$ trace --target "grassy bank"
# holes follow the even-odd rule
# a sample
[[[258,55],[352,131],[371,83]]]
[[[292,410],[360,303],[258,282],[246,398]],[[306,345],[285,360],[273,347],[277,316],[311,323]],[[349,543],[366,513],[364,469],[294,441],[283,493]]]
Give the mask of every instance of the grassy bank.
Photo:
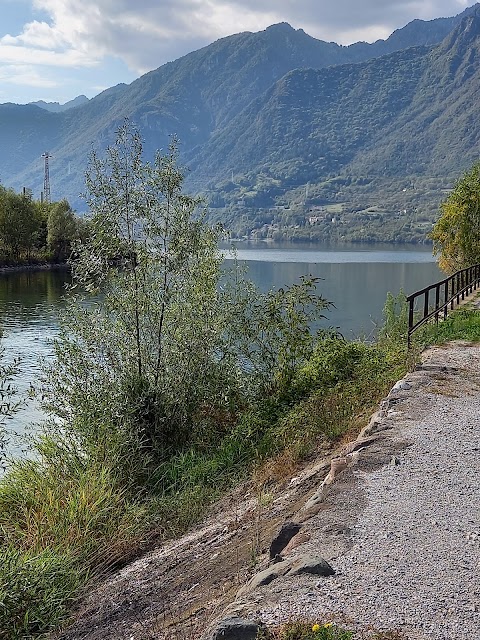
[[[173,454],[152,470],[142,488],[128,486],[115,461],[92,462],[90,456],[78,454],[74,441],[57,431],[48,431],[36,441],[37,459],[16,461],[0,483],[0,639],[7,640],[40,637],[67,619],[70,606],[92,578],[106,573],[126,562],[144,549],[152,535],[163,538],[179,535],[203,517],[208,504],[254,471],[265,482],[277,479],[320,449],[333,448],[343,437],[354,437],[392,386],[411,366],[414,355],[427,345],[455,339],[480,340],[480,321],[476,311],[460,309],[437,327],[428,327],[416,336],[413,354],[406,349],[404,307],[390,297],[385,308],[385,325],[376,343],[348,342],[337,335],[327,334],[319,339],[309,360],[295,370],[291,377],[253,405],[243,409],[235,422],[225,427],[226,416],[218,416],[219,428],[213,439],[200,431],[187,447]],[[287,635],[288,639],[320,637],[310,630],[303,636]]]
[[[57,430],[46,431],[36,442],[36,460],[16,461],[0,483],[0,639],[5,640],[40,637],[68,617],[69,608],[88,581],[128,561],[143,549],[152,535],[163,538],[179,535],[203,517],[207,505],[254,471],[266,481],[280,477],[318,449],[333,447],[348,434],[355,435],[392,385],[408,368],[408,355],[405,348],[403,321],[395,316],[391,300],[384,331],[377,343],[347,342],[337,335],[327,333],[317,343],[310,359],[295,370],[292,376],[265,396],[240,412],[235,422],[225,425],[226,416],[218,416],[218,429],[214,437],[199,430],[194,441],[153,468],[141,489],[126,484],[124,473],[117,465],[118,460],[99,459],[78,454],[75,441]]]

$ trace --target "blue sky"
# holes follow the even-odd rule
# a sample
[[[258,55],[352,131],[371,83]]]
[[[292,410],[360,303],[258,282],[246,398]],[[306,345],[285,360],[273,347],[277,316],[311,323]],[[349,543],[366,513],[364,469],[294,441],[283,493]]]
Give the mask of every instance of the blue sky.
[[[347,44],[361,40],[370,41],[387,37],[394,30],[417,18],[428,20],[438,17],[455,15],[476,3],[469,0],[0,0],[0,102],[25,103],[41,99],[63,103],[81,94],[92,97],[105,89],[121,82],[129,83],[140,75],[217,39],[241,31],[259,31],[276,22],[285,21],[317,38]]]

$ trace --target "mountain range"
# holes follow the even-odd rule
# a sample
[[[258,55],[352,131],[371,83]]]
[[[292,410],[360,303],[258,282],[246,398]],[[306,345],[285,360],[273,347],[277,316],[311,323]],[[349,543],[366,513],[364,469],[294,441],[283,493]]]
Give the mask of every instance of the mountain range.
[[[80,95],[75,98],[63,104],[56,102],[48,102],[41,100],[34,102],[29,103],[29,104],[37,106],[51,112],[60,112],[65,111],[69,109],[74,108],[89,101],[89,99],[84,95]]]
[[[230,36],[147,73],[129,85],[116,85],[90,100],[80,97],[79,104],[47,109],[44,104],[0,104],[0,177],[3,185],[20,190],[24,185],[38,194],[43,186],[43,152],[49,151],[52,198],[67,197],[73,205],[82,211],[83,177],[90,149],[103,149],[113,142],[115,131],[126,116],[142,130],[147,157],[167,146],[171,133],[180,137],[182,158],[188,169],[188,190],[205,193],[212,207],[212,215],[241,235],[255,231],[270,234],[287,227],[294,229],[307,225],[308,237],[331,233],[322,221],[343,218],[348,222],[339,233],[349,238],[351,228],[367,227],[374,240],[376,226],[394,234],[403,227],[405,239],[418,239],[430,223],[441,197],[461,172],[477,159],[480,134],[477,112],[480,96],[480,17],[477,4],[457,16],[427,21],[414,20],[385,40],[344,46],[320,41],[282,22],[256,34],[248,32]],[[304,222],[308,218],[319,218],[312,224]],[[414,221],[421,231],[412,230]]]

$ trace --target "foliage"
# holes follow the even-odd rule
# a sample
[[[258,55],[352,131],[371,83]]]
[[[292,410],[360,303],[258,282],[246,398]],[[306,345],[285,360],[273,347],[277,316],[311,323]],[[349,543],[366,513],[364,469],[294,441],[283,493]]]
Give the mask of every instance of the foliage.
[[[317,622],[305,621],[296,621],[294,620],[269,630],[260,630],[257,637],[258,640],[351,640],[357,636],[354,632],[346,630],[342,626],[329,622],[321,624]],[[370,628],[370,634],[373,640],[402,640],[404,637],[402,633],[397,631],[375,631]]]
[[[353,633],[345,629],[330,622],[320,624],[316,622],[304,621],[292,621],[266,632],[260,631],[258,636],[259,640],[351,640],[353,637]]]
[[[379,338],[381,342],[388,342],[392,344],[406,345],[408,330],[408,312],[409,314],[407,299],[402,289],[396,297],[388,291],[383,311],[384,323],[379,332]]]
[[[316,293],[316,280],[307,277],[291,287],[261,295],[237,269],[224,273],[217,245],[221,230],[207,226],[197,200],[183,194],[175,140],[166,155],[157,155],[152,165],[144,162],[139,134],[126,123],[119,131],[117,141],[103,160],[93,153],[88,178],[92,215],[88,234],[76,245],[72,263],[74,287],[55,349],[56,357],[46,372],[45,405],[52,416],[35,444],[36,459],[15,462],[0,484],[0,549],[19,554],[16,558],[54,557],[52,573],[41,560],[53,589],[66,587],[58,602],[68,602],[75,585],[83,584],[93,572],[103,572],[141,548],[145,533],[157,526],[171,536],[180,533],[203,514],[205,505],[262,461],[290,449],[295,459],[310,452],[319,441],[330,445],[346,432],[355,430],[405,366],[404,352],[394,346],[401,334],[390,329],[381,345],[349,343],[334,332],[324,332],[315,337],[309,332],[310,323],[330,305]],[[35,577],[25,596],[36,598]],[[13,619],[23,611],[10,603]],[[45,618],[47,627],[56,623],[54,615]],[[43,573],[32,565],[32,576]]]
[[[238,269],[229,274],[221,270],[222,257],[217,247],[222,230],[205,225],[198,200],[182,194],[183,173],[177,164],[177,145],[174,139],[166,156],[157,155],[153,164],[143,162],[140,136],[127,122],[104,160],[93,154],[87,178],[92,212],[89,239],[78,245],[72,265],[74,287],[56,346],[56,360],[49,370],[46,389],[47,408],[61,420],[61,431],[70,433],[74,444],[94,460],[123,469],[125,479],[142,484],[153,468],[187,446],[212,443],[228,434],[244,406],[251,400],[288,383],[296,366],[310,356],[313,344],[308,324],[329,304],[315,292],[316,282],[310,278],[283,290],[262,295],[246,282]]]
[[[176,149],[174,143],[166,157],[157,155],[154,165],[141,164],[142,145],[138,135],[126,124],[119,132],[116,145],[108,150],[106,161],[93,154],[87,178],[92,213],[90,239],[79,245],[72,265],[75,296],[71,297],[56,350],[57,360],[50,373],[55,386],[51,388],[49,408],[61,417],[79,440],[79,446],[91,456],[106,462],[105,457],[115,453],[117,463],[144,470],[154,450],[160,455],[188,439],[194,414],[208,403],[228,412],[234,380],[219,379],[219,358],[214,358],[214,351],[221,352],[217,329],[224,324],[224,317],[215,313],[218,303],[216,284],[219,278],[220,259],[215,250],[218,234],[193,217],[199,202],[180,193],[184,175],[176,166]],[[81,290],[102,295],[87,308],[81,305]],[[133,458],[135,451],[143,462]]]
[[[334,442],[346,433],[355,434],[365,419],[369,416],[397,379],[403,375],[406,369],[406,350],[391,345],[369,344],[358,342],[345,342],[340,337],[335,341],[324,343],[324,351],[318,350],[304,368],[300,368],[298,377],[292,385],[298,394],[298,401],[288,409],[283,411],[275,425],[271,430],[278,447],[292,447],[301,457],[310,452],[318,442],[326,444]]]
[[[77,219],[66,200],[57,203],[45,204],[32,200],[30,196],[25,194],[19,194],[0,186],[0,259],[9,264],[18,264],[34,262],[41,260],[65,261],[69,254],[72,243],[84,229],[83,223]]]
[[[18,372],[19,360],[15,359],[9,365],[3,361],[3,350],[0,346],[0,474],[5,468],[5,459],[8,441],[8,436],[5,427],[5,422],[6,418],[10,417],[18,410],[21,405],[21,401],[16,396],[17,390],[14,384],[15,377]]]
[[[58,262],[65,262],[70,255],[73,242],[78,239],[79,229],[78,222],[69,204],[65,199],[50,206],[47,221],[47,248],[53,259]]]
[[[325,317],[322,312],[328,309],[331,304],[316,293],[319,278],[302,276],[299,283],[262,294],[250,284],[240,281],[240,291],[236,281],[237,288],[232,296],[237,302],[236,312],[232,318],[232,329],[244,369],[249,372],[259,392],[284,390],[289,387],[296,370],[311,357],[316,340],[324,332],[319,332],[315,335],[310,329],[312,322]]]
[[[439,255],[439,266],[446,272],[450,274],[480,262],[480,162],[476,162],[457,182],[453,190],[441,205],[441,214],[431,234],[434,244],[434,253]]]
[[[1,545],[0,550],[0,640],[25,640],[46,632],[65,618],[69,604],[71,603],[80,583],[77,573],[72,567],[72,560],[63,552],[58,552],[48,549],[36,553],[31,551],[24,552],[10,545]]]
[[[311,357],[303,367],[298,368],[293,386],[295,393],[310,392],[314,388],[334,386],[338,383],[350,379],[354,374],[360,361],[364,359],[365,353],[369,350],[367,345],[359,342],[348,342],[339,335],[333,333],[320,337],[316,344]]]
[[[434,344],[443,344],[455,340],[464,340],[474,342],[480,342],[480,319],[478,310],[466,308],[458,308],[453,312],[451,312],[445,320],[437,324],[432,323],[424,326],[421,330],[414,334],[415,345],[419,348],[424,348],[429,345]]]
[[[206,226],[196,200],[182,194],[183,173],[178,167],[175,141],[166,156],[157,155],[153,165],[143,163],[139,136],[126,122],[105,161],[93,155],[87,179],[93,213],[87,236],[77,243],[72,261],[73,289],[55,349],[56,358],[46,370],[45,405],[52,417],[44,426],[43,434],[34,443],[35,459],[15,461],[0,483],[0,549],[16,551],[19,564],[26,558],[54,558],[51,564],[24,562],[27,579],[25,597],[30,604],[37,596],[37,583],[44,569],[54,591],[45,590],[45,601],[37,605],[48,609],[51,593],[65,604],[70,598],[70,585],[82,585],[93,572],[103,572],[141,547],[144,532],[158,523],[171,534],[189,525],[209,500],[247,470],[257,457],[267,424],[246,436],[248,427],[240,418],[250,404],[270,395],[279,408],[293,372],[311,356],[313,341],[307,330],[310,321],[329,304],[315,294],[316,282],[307,279],[290,288],[261,295],[245,282],[239,270],[227,275],[220,268],[223,259],[217,247],[220,230]],[[17,607],[8,601],[12,619],[36,620],[36,609],[19,599]],[[55,215],[71,218],[67,203],[60,203]],[[58,620],[47,612],[42,623],[47,628]],[[58,617],[65,615],[61,604]]]
[[[37,456],[41,456],[40,460],[16,460],[0,483],[0,540],[19,549],[38,552],[48,548],[59,548],[74,555],[82,565],[84,570],[88,570],[97,551],[108,541],[112,549],[141,532],[142,511],[129,499],[112,471],[104,467],[87,466],[74,452],[69,452],[58,442],[47,436],[40,439],[36,445]]]
[[[41,208],[29,198],[23,195],[19,195],[12,191],[0,187],[0,241],[7,258],[18,262],[22,256],[30,258],[33,250],[42,246],[45,226]]]
[[[137,552],[149,523],[146,508],[129,498],[112,471],[103,467],[87,466],[86,461],[49,436],[43,436],[36,443],[36,460],[17,460],[10,464],[9,470],[0,482],[0,639],[29,638],[50,630],[66,618],[70,603],[77,597],[79,589],[92,575],[103,574],[116,565],[123,564]]]

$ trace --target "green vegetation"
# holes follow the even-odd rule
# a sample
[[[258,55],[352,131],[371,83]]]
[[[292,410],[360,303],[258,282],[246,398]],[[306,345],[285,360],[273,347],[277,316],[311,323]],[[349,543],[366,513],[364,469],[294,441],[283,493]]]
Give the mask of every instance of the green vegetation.
[[[157,155],[153,164],[144,163],[140,138],[127,122],[104,160],[93,153],[87,177],[92,213],[88,236],[77,245],[72,267],[73,287],[55,349],[56,357],[45,373],[43,396],[50,418],[35,441],[35,459],[12,462],[0,485],[0,640],[39,637],[66,618],[70,605],[88,580],[126,562],[147,545],[150,535],[178,535],[196,522],[211,501],[256,469],[267,481],[283,474],[287,457],[294,465],[319,448],[332,448],[344,434],[355,434],[408,365],[405,313],[397,313],[401,300],[388,297],[384,328],[377,343],[348,342],[335,332],[324,331],[313,337],[308,328],[312,320],[328,310],[329,303],[316,293],[317,282],[306,278],[286,289],[260,294],[238,268],[223,273],[217,245],[221,230],[207,226],[198,201],[183,194],[175,140],[166,155]]]
[[[395,32],[389,39],[371,44],[359,43],[346,47],[319,41],[283,23],[257,33],[241,33],[221,40],[144,75],[131,84],[109,88],[85,104],[61,113],[49,113],[32,105],[0,104],[0,175],[6,184],[25,184],[39,192],[43,177],[38,157],[48,147],[53,157],[51,168],[53,193],[62,193],[79,212],[84,170],[90,147],[110,138],[119,118],[128,117],[143,128],[147,157],[153,158],[154,147],[167,148],[169,131],[177,133],[182,141],[182,152],[189,167],[188,188],[192,193],[204,192],[219,219],[236,235],[251,233],[303,240],[339,239],[373,242],[378,240],[422,242],[431,229],[437,204],[458,174],[478,156],[477,106],[479,97],[479,72],[469,53],[478,51],[478,18],[471,7],[455,18],[415,23]],[[312,207],[341,203],[346,204],[338,225],[306,225]],[[260,218],[271,216],[278,228],[264,229]]]
[[[355,640],[356,634],[336,624],[329,622],[320,624],[317,622],[295,620],[266,631],[260,631],[258,635],[258,640]],[[386,632],[376,632],[371,629],[371,636],[372,640],[401,640],[405,637],[399,632],[394,631]]]
[[[195,176],[197,181],[203,173],[216,215],[224,220],[235,235],[305,241],[320,240],[425,242],[436,216],[437,206],[451,186],[456,175],[477,157],[476,144],[470,123],[473,117],[471,96],[479,94],[479,76],[468,73],[470,63],[464,53],[478,38],[478,18],[472,17],[434,49],[415,47],[360,64],[335,66],[324,69],[297,69],[286,75],[201,149],[196,157]],[[333,217],[327,208],[336,203],[343,203],[342,213]],[[223,170],[224,166],[235,167],[234,174],[229,178]],[[455,54],[458,64],[452,71],[449,60]]]
[[[354,637],[353,633],[329,622],[322,624],[315,622],[293,621],[280,626],[276,629],[266,632],[259,632],[258,640],[350,640]]]
[[[434,251],[439,257],[439,266],[445,271],[450,274],[480,262],[480,162],[476,162],[457,182],[453,190],[441,205],[441,214],[431,234],[434,244]]]
[[[70,604],[79,587],[78,573],[67,555],[47,549],[38,553],[24,552],[10,546],[2,545],[0,549],[0,639],[5,640],[22,640],[27,630],[30,637],[44,632],[65,618]]]
[[[443,344],[453,340],[462,340],[476,342],[480,342],[480,313],[476,310],[462,307],[458,309],[437,325],[431,324],[422,329],[417,337],[414,333],[417,348],[421,348],[433,344]]]
[[[9,365],[2,362],[3,351],[0,346],[0,474],[5,468],[5,459],[8,442],[7,433],[4,425],[6,418],[11,417],[17,410],[21,404],[21,400],[17,398],[17,390],[14,384],[15,377],[18,372],[19,361],[15,359]]]
[[[57,262],[65,262],[70,255],[72,243],[85,233],[85,226],[80,219],[76,218],[67,201],[63,201],[49,204],[34,201],[28,194],[18,194],[11,190],[6,189],[0,185],[0,264],[7,265],[16,265],[42,262],[46,261]]]

